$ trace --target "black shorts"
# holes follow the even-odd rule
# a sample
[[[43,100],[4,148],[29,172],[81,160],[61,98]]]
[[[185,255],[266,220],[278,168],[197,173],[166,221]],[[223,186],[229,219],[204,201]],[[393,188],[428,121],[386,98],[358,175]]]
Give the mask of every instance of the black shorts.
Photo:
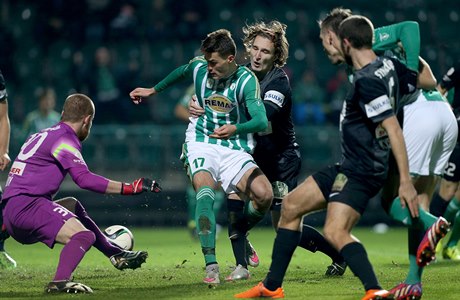
[[[299,149],[286,149],[284,152],[274,157],[270,155],[265,156],[261,154],[253,156],[257,164],[267,177],[270,182],[273,183],[277,181],[282,182],[287,185],[288,192],[292,191],[298,184],[298,178],[301,168],[301,159]],[[275,198],[270,209],[279,211],[281,207],[282,198]]]
[[[312,175],[313,179],[315,180],[327,202],[340,202],[348,205],[362,215],[370,199],[378,194],[383,185],[383,180],[376,178],[348,176],[340,171],[342,171],[340,165],[333,166],[330,166]]]
[[[443,178],[448,181],[455,182],[456,182],[460,181],[460,145],[458,142],[450,156],[448,163],[445,169],[444,170]]]

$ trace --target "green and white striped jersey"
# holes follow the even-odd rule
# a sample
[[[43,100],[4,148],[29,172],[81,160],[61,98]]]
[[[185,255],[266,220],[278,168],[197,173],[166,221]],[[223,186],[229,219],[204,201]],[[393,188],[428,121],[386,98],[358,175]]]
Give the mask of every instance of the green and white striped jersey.
[[[260,97],[260,90],[259,83],[254,73],[245,66],[238,66],[235,72],[227,78],[218,80],[208,77],[207,62],[202,55],[194,58],[186,65],[180,67],[173,71],[163,80],[154,87],[159,92],[181,79],[193,78],[198,104],[205,109],[205,113],[198,118],[192,118],[186,132],[186,142],[193,141],[220,145],[233,149],[252,153],[255,143],[253,133],[263,130],[267,125],[267,121],[265,109]],[[216,128],[223,126],[225,124],[232,124],[237,126],[236,134],[226,140],[209,137]]]

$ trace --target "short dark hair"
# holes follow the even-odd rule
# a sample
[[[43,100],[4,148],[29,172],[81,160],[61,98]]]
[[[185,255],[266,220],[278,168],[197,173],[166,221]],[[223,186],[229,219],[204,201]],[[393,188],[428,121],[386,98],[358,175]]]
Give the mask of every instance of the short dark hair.
[[[215,31],[208,34],[206,38],[202,41],[200,49],[203,53],[210,53],[217,52],[221,57],[225,57],[231,55],[236,55],[236,45],[229,31],[225,29],[220,29]]]
[[[340,23],[339,30],[337,34],[341,40],[347,39],[350,43],[353,48],[358,49],[372,49],[372,47],[374,36],[374,28],[372,22],[367,18],[363,16],[355,15],[349,17],[345,19]]]
[[[61,117],[61,121],[66,122],[64,121],[71,122],[76,122],[80,121],[89,115],[94,115],[95,111],[93,102],[89,97],[83,94],[73,94],[69,95],[65,101]]]
[[[332,31],[336,34],[338,33],[340,23],[345,19],[351,16],[352,16],[352,12],[350,9],[346,9],[341,7],[337,7],[337,8],[332,9],[323,19],[318,21],[318,24],[321,30],[326,29],[328,29]]]

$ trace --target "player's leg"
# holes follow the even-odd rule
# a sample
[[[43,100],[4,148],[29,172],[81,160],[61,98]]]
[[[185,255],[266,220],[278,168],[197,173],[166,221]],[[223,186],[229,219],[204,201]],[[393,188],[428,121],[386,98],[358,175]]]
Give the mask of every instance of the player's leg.
[[[4,204],[0,203],[0,269],[12,269],[16,267],[17,265],[16,261],[5,251],[4,244],[5,240],[9,237],[9,235],[3,223],[3,208]],[[2,192],[0,187],[0,197],[1,199]]]
[[[395,294],[396,299],[403,299],[403,297],[414,297],[414,299],[422,296],[422,286],[421,284],[424,267],[419,266],[417,262],[417,250],[424,236],[425,230],[422,224],[418,224],[413,220],[413,225],[408,228],[408,245],[409,267],[408,273],[404,282],[399,284],[390,290],[391,293]],[[428,201],[433,192],[436,181],[434,176],[422,176],[414,180],[414,185],[421,199],[421,207],[425,208],[429,205]]]
[[[188,183],[186,190],[187,211],[188,215],[188,219],[187,226],[192,238],[197,238],[196,223],[195,219],[196,207],[196,193],[192,185]]]
[[[453,221],[452,222],[452,227],[451,234],[443,249],[443,258],[452,260],[456,261],[460,261],[460,252],[457,246],[458,243],[460,239],[460,211],[457,211],[457,212]]]
[[[340,253],[355,276],[359,278],[363,285],[366,292],[364,299],[373,299],[374,295],[379,295],[383,300],[390,295],[388,291],[383,290],[378,281],[365,249],[363,245],[351,234],[351,230],[359,220],[365,209],[370,199],[376,195],[382,187],[381,180],[377,179],[365,178],[357,179],[353,177],[349,177],[343,173],[338,173],[334,181],[333,187],[330,193],[324,230],[325,237]]]
[[[456,130],[456,122],[451,112],[445,111],[450,114],[445,117],[449,120],[445,122],[440,118],[444,116],[444,110],[449,108],[431,103],[421,94],[416,102],[404,107],[404,121],[403,132],[406,145],[409,162],[409,167],[410,173],[414,175],[414,183],[415,185],[420,176],[427,176],[428,180],[430,174],[441,174],[443,166],[447,163],[449,156],[453,149],[454,144],[448,145],[449,141],[454,142],[456,138],[456,132],[449,134],[444,132],[451,127]],[[401,222],[407,226],[412,226],[412,219],[409,211],[406,205],[402,205],[398,196],[399,182],[399,176],[393,156],[390,160],[389,180],[384,187],[384,192],[382,196],[385,203],[384,206],[387,210],[390,216],[395,220]],[[426,230],[436,222],[437,218],[427,211],[426,202],[429,202],[432,185],[431,181],[429,189],[420,184],[418,192],[422,195],[422,198],[425,203],[425,209],[422,205],[419,210],[419,218],[424,229]],[[441,168],[438,173],[434,173],[436,168]],[[422,125],[419,120],[423,118],[425,120]],[[429,196],[423,196],[424,192]],[[426,180],[422,178],[420,182]],[[445,138],[446,142],[441,138]]]
[[[56,273],[54,279],[44,290],[48,292],[93,292],[90,288],[78,283],[71,282],[72,273],[82,259],[88,249],[91,247],[95,240],[95,235],[83,226],[73,213],[60,205],[45,198],[20,195],[9,199],[4,209],[5,224],[14,239],[23,244],[32,244],[40,241],[52,249],[56,242],[66,245],[62,248]]]
[[[432,116],[425,121],[421,129],[417,121],[418,132],[422,132],[422,136],[417,135],[417,139],[419,144],[417,153],[410,156],[409,160],[413,159],[415,163],[410,162],[410,172],[421,175],[414,181],[414,185],[420,196],[422,210],[428,211],[433,193],[440,176],[443,174],[453,152],[456,144],[458,133],[458,127],[456,119],[447,103],[443,101],[429,101],[420,103],[426,108],[421,113],[419,108],[415,111],[419,114],[419,119],[427,115]],[[434,259],[436,247],[440,240],[447,232],[449,225],[445,219],[439,217],[427,230],[425,214],[421,214],[420,220],[424,223],[424,227],[426,231],[417,251],[417,262],[419,266],[424,266]],[[423,143],[418,139],[424,136]],[[417,234],[412,235],[416,238]]]
[[[440,185],[438,193],[435,193],[430,208],[432,213],[437,216],[443,216],[451,224],[452,232],[448,242],[446,242],[442,251],[444,258],[456,260],[460,259],[460,254],[457,247],[455,246],[455,237],[460,230],[460,223],[454,220],[460,208],[460,191],[459,187],[460,179],[460,168],[456,167],[460,165],[460,144],[457,143],[454,150],[450,156],[449,161],[444,171],[443,178]]]
[[[217,240],[219,234],[222,229],[222,225],[219,224],[219,216],[222,209],[223,208],[227,198],[226,195],[220,186],[216,188],[216,192],[214,204],[213,206],[214,214],[216,218],[216,238]]]
[[[219,274],[219,268],[217,262],[215,250],[216,242],[216,222],[213,208],[215,197],[215,193],[217,177],[220,167],[220,162],[222,155],[221,150],[225,147],[197,142],[188,142],[183,145],[181,159],[183,161],[186,172],[191,179],[192,184],[196,192],[196,207],[195,220],[200,243],[206,266],[206,276],[202,282],[213,284],[220,283]]]
[[[77,218],[73,217],[65,222],[58,232],[56,238],[56,242],[66,245],[62,249],[54,279],[45,287],[45,291],[49,293],[67,292],[74,293],[92,293],[92,289],[85,285],[71,281],[73,272],[81,261],[96,239],[94,233],[86,229]]]
[[[93,232],[96,238],[95,243],[92,245],[110,259],[110,261],[114,267],[120,270],[127,269],[135,269],[140,267],[146,260],[149,254],[145,251],[130,251],[124,250],[117,246],[111,243],[87,213],[82,204],[75,197],[68,197],[56,200],[55,203],[59,204],[75,214],[83,225],[84,227]]]
[[[56,237],[56,242],[66,245],[62,248],[56,273],[53,281],[63,281],[70,280],[73,272],[86,253],[94,243],[96,239],[95,234],[89,230],[85,228],[81,222],[76,218],[74,217],[67,220],[59,230]]]
[[[445,243],[443,251],[443,257],[446,259],[456,260],[456,261],[460,260],[460,252],[457,246],[460,236],[460,189],[457,189],[454,196],[449,203],[443,215],[446,219],[451,225],[451,234],[449,238]]]
[[[444,174],[444,179],[441,179],[440,185],[438,191],[434,193],[432,200],[430,204],[430,211],[433,215],[438,216],[443,216],[451,200],[455,200],[460,203],[460,201],[456,197],[456,192],[459,186],[459,181],[451,181],[447,179]]]
[[[236,262],[236,268],[230,275],[226,277],[226,281],[231,281],[249,278],[249,271],[247,270],[248,262],[248,254],[253,248],[248,246],[247,235],[248,231],[264,218],[266,212],[270,207],[273,196],[270,183],[266,177],[256,165],[252,162],[246,162],[251,157],[244,155],[239,155],[234,158],[242,168],[231,182],[236,182],[236,189],[239,193],[230,193],[227,200],[228,206],[229,236]]]
[[[270,208],[273,198],[273,192],[270,183],[267,178],[257,166],[254,166],[247,170],[238,182],[236,186],[238,190],[245,194],[250,200],[245,202],[244,214],[246,220],[247,232],[251,229],[264,218],[265,214]]]
[[[283,200],[283,206],[281,212],[281,216],[273,248],[272,257],[272,261],[267,275],[263,282],[248,291],[235,295],[235,297],[240,298],[271,297],[284,297],[284,293],[281,287],[287,269],[300,238],[301,233],[299,229],[304,214],[310,212],[326,208],[326,204],[325,199],[321,190],[311,175],[306,180],[286,196]]]
[[[272,262],[269,273],[264,282],[265,286],[271,290],[280,287],[293,253],[299,242],[301,234],[301,224],[304,214],[326,208],[326,204],[324,196],[313,177],[309,176],[306,180],[291,192],[283,198],[283,203],[279,225],[272,255]]]
[[[235,270],[230,275],[226,277],[226,281],[232,281],[244,279],[249,279],[249,271],[247,270],[248,264],[246,253],[246,237],[248,230],[246,219],[244,213],[245,200],[240,198],[245,195],[239,195],[235,193],[228,194],[227,205],[228,227],[228,235],[231,243],[232,249],[235,259]]]
[[[202,252],[204,256],[206,267],[206,271],[207,275],[204,280],[205,283],[220,283],[219,277],[219,273],[215,251],[216,243],[216,222],[213,207],[215,196],[215,188],[216,184],[211,174],[205,171],[199,171],[193,175],[193,184],[196,190],[196,215],[195,219],[197,226],[197,230],[201,246]]]
[[[353,274],[359,278],[363,285],[366,292],[365,297],[375,295],[378,293],[383,297],[389,294],[387,291],[383,290],[378,281],[365,249],[363,245],[350,234],[351,230],[360,218],[360,214],[355,210],[346,204],[338,202],[330,202],[327,209],[327,213],[324,231],[326,237],[341,253]]]
[[[456,194],[459,187],[460,179],[460,143],[457,142],[454,149],[449,158],[448,162],[444,168],[443,177],[440,184],[438,192],[434,194],[430,207],[430,211],[437,216],[443,216],[448,206],[450,201],[455,197],[458,203],[460,203],[459,199]],[[450,222],[452,221],[448,220]]]
[[[346,269],[346,264],[343,258],[340,254],[325,238],[320,232],[313,227],[303,222],[302,226],[301,237],[300,236],[299,246],[309,251],[314,253],[318,251],[323,253],[331,258],[332,262],[327,268],[325,275],[328,276],[340,276],[344,274]],[[273,222],[273,215],[278,216],[278,220],[279,220],[281,205],[276,204],[282,202],[277,199],[278,198],[274,198],[271,210]]]
[[[95,234],[96,239],[93,246],[101,252],[107,257],[111,258],[110,257],[121,252],[121,249],[110,243],[109,241],[92,219],[90,218],[85,209],[82,205],[76,198],[72,197],[68,197],[56,200],[55,203],[59,204],[75,214],[78,218],[85,228],[91,231]]]

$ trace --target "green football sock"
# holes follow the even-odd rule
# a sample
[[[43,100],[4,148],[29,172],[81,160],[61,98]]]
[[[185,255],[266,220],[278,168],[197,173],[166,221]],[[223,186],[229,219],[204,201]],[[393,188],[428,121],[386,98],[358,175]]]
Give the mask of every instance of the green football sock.
[[[259,211],[254,208],[252,201],[247,201],[245,205],[244,215],[247,222],[247,232],[251,229],[264,218],[265,214],[265,213]]]
[[[197,229],[202,250],[205,259],[206,265],[217,262],[215,253],[216,233],[216,227],[215,216],[213,210],[213,205],[215,197],[215,193],[214,189],[208,186],[205,186],[200,188],[197,192],[196,219]]]
[[[450,237],[447,244],[447,247],[456,247],[460,238],[460,211],[456,214],[455,218],[452,223],[452,229]]]
[[[417,223],[413,221],[411,217],[410,212],[407,206],[406,207],[402,207],[400,202],[400,198],[398,197],[393,200],[391,205],[389,214],[393,219],[401,222],[407,226],[413,226],[411,225],[417,226]],[[430,226],[436,222],[437,218],[426,211],[419,206],[419,220],[423,226],[426,231]]]
[[[409,272],[406,278],[405,283],[410,284],[414,284],[419,283],[421,282],[421,278],[423,271],[424,268],[417,265],[417,262],[416,255],[409,255]]]
[[[187,187],[186,192],[187,207],[188,215],[188,226],[190,229],[194,229],[196,227],[195,216],[197,200],[196,199],[196,193],[192,185],[190,183]]]
[[[460,201],[455,197],[453,197],[448,206],[443,216],[448,222],[453,223],[453,222],[456,217],[457,212],[460,210]]]

